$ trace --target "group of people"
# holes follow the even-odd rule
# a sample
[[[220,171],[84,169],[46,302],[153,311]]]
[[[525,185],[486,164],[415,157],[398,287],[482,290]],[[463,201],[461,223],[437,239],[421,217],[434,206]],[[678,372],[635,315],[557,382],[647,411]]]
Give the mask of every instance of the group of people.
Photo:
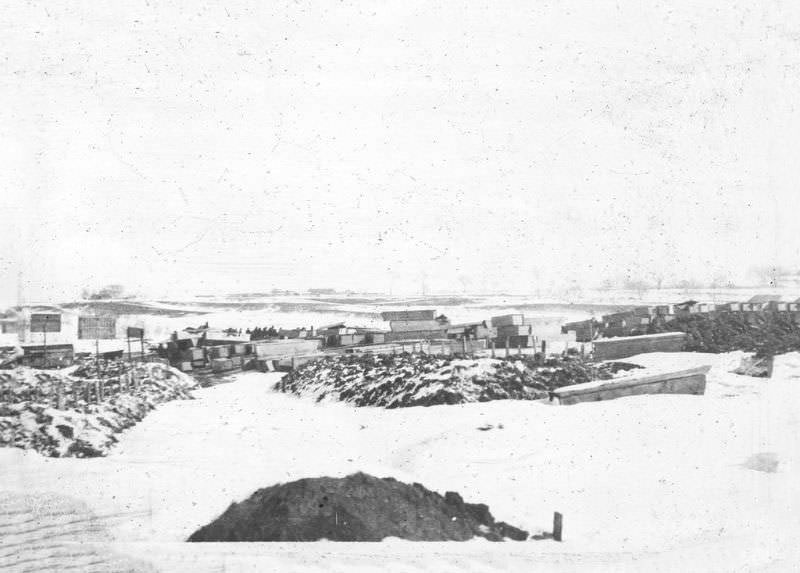
[[[247,329],[245,333],[249,335],[251,341],[268,339],[278,337],[279,333],[277,329],[273,325],[268,328],[264,327],[256,327],[253,329]]]

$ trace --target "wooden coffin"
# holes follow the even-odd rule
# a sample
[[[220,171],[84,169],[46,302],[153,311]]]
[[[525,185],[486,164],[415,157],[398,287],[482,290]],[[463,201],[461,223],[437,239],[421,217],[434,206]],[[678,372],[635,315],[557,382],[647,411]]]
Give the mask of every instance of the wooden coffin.
[[[563,387],[551,392],[551,398],[557,400],[560,405],[569,405],[585,402],[609,400],[628,396],[650,394],[681,394],[700,395],[704,394],[706,385],[706,376],[711,367],[707,365],[695,368],[673,372],[654,374],[646,376],[621,378],[617,379],[591,382]]]

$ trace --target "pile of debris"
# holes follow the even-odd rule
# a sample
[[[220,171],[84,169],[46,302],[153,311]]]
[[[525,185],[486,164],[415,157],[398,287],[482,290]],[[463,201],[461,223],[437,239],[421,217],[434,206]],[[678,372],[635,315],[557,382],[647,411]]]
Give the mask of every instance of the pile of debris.
[[[71,371],[71,376],[81,378],[89,378],[93,379],[102,377],[106,378],[122,376],[132,368],[131,364],[121,359],[98,359],[91,357],[78,359],[78,367]]]
[[[377,478],[361,472],[342,478],[309,478],[261,489],[244,501],[232,504],[221,516],[191,535],[189,542],[252,542],[275,541],[289,542],[326,540],[335,541],[380,541],[388,537],[419,541],[464,541],[479,537],[494,541],[512,540],[523,541],[529,537],[528,532],[495,520],[486,505],[465,503],[459,494],[450,491],[443,496],[417,483],[409,485],[390,478]]]
[[[149,363],[136,366],[117,378],[87,379],[52,371],[42,371],[23,367],[0,373],[0,445],[35,450],[49,457],[91,457],[104,456],[117,441],[116,434],[138,422],[159,404],[170,400],[191,398],[190,389],[196,385],[194,379],[168,366],[158,363]]]
[[[569,385],[613,378],[618,371],[639,367],[631,364],[617,363],[589,364],[574,356],[554,358],[541,362],[536,357],[522,356],[505,359],[480,358],[470,359],[406,353],[398,355],[338,355],[307,363],[287,374],[275,387],[301,395],[314,396],[318,401],[329,399],[350,402],[358,406],[379,406],[389,408],[482,402],[501,399],[535,400],[547,397],[553,389]]]
[[[735,351],[755,352],[758,357],[772,356],[800,350],[800,325],[788,314],[766,313],[725,313],[713,315],[705,314],[695,314],[677,317],[672,321],[662,324],[651,325],[647,333],[678,331],[688,333],[686,350],[690,351],[720,353]]]

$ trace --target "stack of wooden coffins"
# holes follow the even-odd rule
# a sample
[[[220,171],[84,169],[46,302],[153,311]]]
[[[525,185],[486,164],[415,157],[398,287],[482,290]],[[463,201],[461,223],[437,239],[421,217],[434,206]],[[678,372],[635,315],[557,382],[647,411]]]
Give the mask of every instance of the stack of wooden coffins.
[[[523,348],[529,348],[534,347],[533,327],[531,322],[525,319],[524,315],[520,314],[509,314],[491,318],[491,325],[497,329],[497,334],[494,340],[496,345],[501,348],[507,345],[512,348],[522,347]]]

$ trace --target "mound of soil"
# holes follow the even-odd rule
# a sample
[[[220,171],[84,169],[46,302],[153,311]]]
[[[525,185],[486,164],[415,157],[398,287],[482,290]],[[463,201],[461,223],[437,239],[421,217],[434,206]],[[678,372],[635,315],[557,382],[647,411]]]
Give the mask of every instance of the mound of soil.
[[[191,390],[196,384],[194,379],[170,367],[158,363],[138,364],[132,372],[115,369],[116,375],[103,378],[103,394],[98,393],[98,380],[52,371],[44,371],[23,367],[0,373],[0,447],[8,446],[35,450],[49,457],[103,457],[117,441],[117,435],[141,420],[159,404],[178,399],[192,399]],[[133,385],[125,376],[132,373],[139,383]],[[85,376],[96,371],[84,370],[81,374]]]
[[[543,365],[531,356],[512,357],[508,359],[477,358],[473,359],[407,353],[398,355],[337,355],[306,363],[286,375],[275,387],[301,395],[314,396],[319,400],[330,399],[349,402],[359,406],[379,406],[390,408],[480,402],[503,399],[534,400],[548,397],[550,390],[568,385],[613,378],[618,373],[638,366],[622,363],[587,364],[575,356],[548,359]]]
[[[686,350],[702,352],[721,353],[739,350],[756,353],[756,357],[766,357],[800,350],[800,325],[787,313],[768,312],[754,313],[729,313],[698,314],[678,317],[672,322],[651,324],[647,333],[655,333],[675,331],[685,332],[688,336]]]
[[[221,516],[192,534],[188,541],[194,542],[269,541],[315,541],[325,539],[335,541],[380,541],[388,537],[419,541],[464,541],[479,536],[495,542],[507,539],[523,541],[529,533],[502,522],[496,522],[486,505],[465,503],[458,493],[448,492],[442,496],[417,483],[409,485],[390,478],[377,478],[361,472],[342,478],[323,477],[303,479],[258,490],[245,501],[232,504]]]

